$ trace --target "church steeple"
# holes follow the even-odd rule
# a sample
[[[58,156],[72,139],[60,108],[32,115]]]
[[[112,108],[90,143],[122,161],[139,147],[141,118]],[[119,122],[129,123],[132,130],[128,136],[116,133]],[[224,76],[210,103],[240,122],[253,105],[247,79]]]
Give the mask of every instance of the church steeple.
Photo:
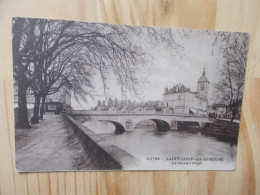
[[[208,89],[209,81],[206,76],[205,69],[204,67],[203,69],[202,75],[199,79],[197,83],[197,90],[198,96],[204,99],[207,99],[208,93]]]

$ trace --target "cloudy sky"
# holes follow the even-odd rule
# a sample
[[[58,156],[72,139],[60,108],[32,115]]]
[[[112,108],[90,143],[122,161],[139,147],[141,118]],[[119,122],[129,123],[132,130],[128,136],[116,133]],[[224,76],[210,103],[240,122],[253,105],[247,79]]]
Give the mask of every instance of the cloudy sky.
[[[195,30],[190,33],[189,38],[176,37],[177,42],[181,43],[183,50],[181,51],[181,55],[172,55],[169,48],[159,47],[150,48],[149,51],[154,57],[153,63],[139,73],[148,82],[141,83],[138,89],[141,95],[137,97],[129,95],[123,98],[120,89],[120,88],[112,76],[109,82],[109,87],[108,94],[112,99],[116,98],[119,100],[126,98],[133,100],[139,101],[158,100],[162,101],[163,97],[164,88],[168,87],[169,89],[176,84],[181,83],[195,92],[197,89],[197,82],[201,75],[204,67],[205,67],[207,77],[210,82],[210,91],[209,95],[212,96],[214,83],[218,80],[218,75],[217,66],[225,61],[224,60],[216,47],[213,56],[212,54],[212,45],[215,38],[214,34],[209,35],[203,31]],[[95,85],[95,93],[94,100],[90,99],[87,103],[84,102],[78,103],[73,100],[72,105],[74,109],[89,109],[97,105],[98,100],[105,100],[105,98],[100,77],[97,75],[93,82]],[[148,47],[146,43],[143,43],[144,47]]]

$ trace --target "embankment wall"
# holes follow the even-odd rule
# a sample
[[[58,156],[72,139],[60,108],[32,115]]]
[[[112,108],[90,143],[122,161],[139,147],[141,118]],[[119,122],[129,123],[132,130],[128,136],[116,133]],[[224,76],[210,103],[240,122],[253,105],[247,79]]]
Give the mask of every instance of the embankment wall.
[[[73,119],[73,118],[65,114],[63,114],[64,118],[65,119],[67,123],[73,131],[74,135],[78,138],[84,149],[86,153],[88,153],[95,163],[96,170],[114,170],[127,169],[127,167],[132,166],[136,166],[138,163],[137,159],[136,159],[131,155],[125,151],[118,147],[107,142],[105,141],[103,137],[95,133],[89,129]]]

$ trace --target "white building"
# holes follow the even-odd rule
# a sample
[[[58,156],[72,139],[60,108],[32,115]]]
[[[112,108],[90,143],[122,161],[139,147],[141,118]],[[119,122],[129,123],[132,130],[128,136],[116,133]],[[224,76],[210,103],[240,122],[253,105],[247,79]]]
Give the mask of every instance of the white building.
[[[213,104],[212,106],[215,112],[215,117],[218,118],[224,118],[226,115],[227,109],[226,105],[222,104]]]
[[[46,97],[46,109],[44,110],[51,112],[60,112],[61,110],[62,109],[71,108],[71,84],[68,82],[70,81],[65,80],[65,84],[60,87],[59,91]],[[61,82],[56,82],[53,87],[59,87],[60,83]]]
[[[118,111],[118,108],[114,106],[112,106],[108,108],[108,111]]]
[[[206,114],[207,110],[207,100],[208,96],[209,82],[207,78],[205,73],[205,69],[204,68],[202,75],[199,79],[197,83],[197,92],[191,92],[189,88],[187,88],[182,84],[178,84],[174,86],[170,89],[166,88],[163,95],[163,101],[164,111],[167,112],[172,111],[170,112],[183,113],[205,114]]]

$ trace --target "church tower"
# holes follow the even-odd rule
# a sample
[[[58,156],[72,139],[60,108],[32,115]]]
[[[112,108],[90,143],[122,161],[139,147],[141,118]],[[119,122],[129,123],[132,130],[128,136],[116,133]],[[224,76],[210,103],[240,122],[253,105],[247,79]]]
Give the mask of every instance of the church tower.
[[[197,92],[198,96],[206,100],[208,96],[208,92],[209,82],[206,76],[205,72],[205,68],[204,67],[202,75],[198,81],[197,82]]]

